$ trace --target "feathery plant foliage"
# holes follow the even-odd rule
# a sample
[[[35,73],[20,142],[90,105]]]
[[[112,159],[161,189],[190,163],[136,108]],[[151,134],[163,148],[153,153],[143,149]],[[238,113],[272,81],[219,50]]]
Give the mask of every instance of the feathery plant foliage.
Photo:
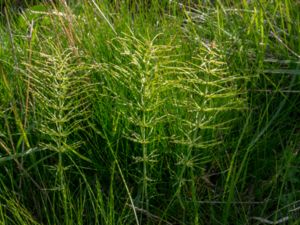
[[[175,165],[170,173],[176,181],[175,196],[181,200],[180,193],[183,187],[189,183],[190,173],[204,170],[204,165],[211,161],[214,154],[213,149],[222,140],[217,136],[221,133],[230,128],[230,124],[235,118],[235,111],[239,111],[245,108],[244,99],[239,96],[241,92],[236,83],[240,78],[236,76],[230,76],[224,58],[217,48],[213,49],[200,41],[197,56],[190,62],[184,62],[176,52],[177,46],[159,44],[160,35],[150,38],[137,37],[132,33],[121,36],[112,42],[114,53],[114,58],[112,62],[105,65],[105,75],[102,79],[102,85],[103,93],[101,97],[110,110],[111,119],[119,118],[116,122],[111,120],[111,124],[117,124],[111,130],[122,132],[118,136],[131,142],[136,143],[129,154],[133,158],[134,168],[139,168],[140,174],[135,174],[139,187],[136,205],[145,207],[148,212],[150,203],[149,192],[152,196],[159,195],[157,185],[164,181],[158,175],[161,168],[167,166],[162,163],[167,152],[175,151]],[[195,183],[191,186],[194,192],[193,200],[197,200]],[[106,129],[105,134],[114,132]],[[198,213],[196,206],[195,213],[196,218]]]
[[[0,214],[0,224],[201,224],[258,224],[299,223],[299,136],[299,51],[300,3],[291,0],[225,1],[164,0],[160,1],[105,0],[75,1],[27,1],[18,10],[10,3],[0,12]]]
[[[89,82],[88,75],[90,68],[71,55],[74,53],[70,50],[66,50],[61,53],[58,48],[52,47],[53,51],[49,54],[41,52],[36,54],[40,56],[30,64],[24,64],[28,67],[27,81],[31,81],[32,105],[38,113],[35,117],[37,124],[37,129],[41,132],[44,137],[45,142],[43,147],[47,149],[61,153],[76,150],[81,143],[72,143],[69,137],[74,133],[84,128],[84,123],[90,116],[88,99],[91,95],[92,86]]]
[[[104,66],[107,73],[104,79],[104,93],[103,98],[108,98],[114,106],[114,110],[111,112],[112,118],[119,118],[119,122],[121,126],[122,137],[135,144],[131,154],[133,161],[139,169],[135,176],[140,177],[139,181],[141,189],[139,199],[141,206],[149,210],[150,193],[153,194],[153,183],[157,182],[155,175],[157,169],[157,164],[160,159],[161,150],[159,149],[161,144],[167,137],[164,131],[164,126],[169,119],[169,113],[164,108],[171,97],[168,94],[173,83],[172,76],[177,72],[181,72],[178,64],[178,68],[172,66],[177,63],[176,57],[173,56],[173,47],[168,45],[160,45],[155,43],[159,36],[159,34],[153,38],[143,38],[137,37],[130,33],[113,41],[113,45],[115,53],[114,61]],[[142,167],[138,167],[139,163]]]
[[[193,221],[188,222],[197,224],[200,222],[199,213],[199,205],[196,201],[200,201],[198,193],[202,191],[208,191],[210,183],[195,181],[205,173],[205,171],[214,160],[217,150],[217,146],[223,142],[226,135],[232,128],[232,124],[236,118],[237,112],[241,111],[245,109],[245,99],[241,94],[243,93],[238,86],[237,81],[244,78],[230,75],[228,67],[224,57],[217,47],[212,48],[203,42],[200,41],[194,58],[186,66],[185,72],[176,77],[178,84],[173,87],[170,112],[173,124],[171,134],[169,138],[170,142],[174,144],[174,148],[176,153],[176,166],[172,172],[174,192],[174,195],[165,212],[166,212],[176,198],[182,210],[186,209],[185,202],[191,197],[194,206],[190,208],[193,216]]]
[[[38,55],[30,64],[24,63],[27,69],[25,78],[26,82],[30,82],[29,86],[32,97],[30,104],[33,111],[32,118],[35,122],[36,131],[40,132],[40,143],[38,147],[45,151],[54,151],[58,156],[56,164],[44,165],[49,167],[49,170],[54,170],[54,180],[53,187],[46,187],[52,189],[57,189],[61,194],[66,224],[72,223],[69,219],[71,211],[69,203],[70,197],[66,171],[70,167],[74,166],[74,158],[78,157],[84,160],[90,161],[78,151],[83,141],[74,137],[76,133],[85,129],[87,125],[87,121],[91,115],[89,98],[92,96],[93,90],[92,86],[89,81],[88,75],[91,68],[84,64],[80,58],[72,56],[74,53],[68,49],[61,52],[59,48],[49,42],[50,52],[40,52],[32,53]],[[71,159],[70,163],[66,164],[67,157]]]

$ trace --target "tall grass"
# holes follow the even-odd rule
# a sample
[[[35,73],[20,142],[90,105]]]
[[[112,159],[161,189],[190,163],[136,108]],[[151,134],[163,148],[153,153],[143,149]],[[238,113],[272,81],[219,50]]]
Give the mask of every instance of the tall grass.
[[[201,1],[62,1],[37,3],[27,2],[18,11],[7,2],[1,13],[0,46],[0,224],[262,224],[299,223],[299,106],[299,64],[300,52],[299,37],[300,19],[298,13],[300,6],[296,1]]]

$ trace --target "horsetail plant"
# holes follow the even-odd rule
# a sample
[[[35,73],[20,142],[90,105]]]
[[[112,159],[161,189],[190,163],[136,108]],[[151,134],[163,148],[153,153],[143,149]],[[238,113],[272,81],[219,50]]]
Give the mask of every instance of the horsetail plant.
[[[197,193],[199,190],[199,184],[196,184],[196,174],[204,174],[205,169],[207,164],[213,161],[216,146],[223,142],[222,136],[226,130],[230,130],[232,122],[236,119],[234,111],[240,111],[246,109],[245,104],[245,100],[236,82],[244,78],[229,74],[229,70],[222,54],[217,47],[211,48],[205,43],[200,41],[196,56],[189,62],[186,65],[185,73],[180,73],[175,76],[177,81],[172,90],[172,99],[169,114],[172,115],[173,123],[176,124],[176,132],[169,132],[172,134],[169,138],[170,143],[174,143],[176,147],[177,159],[175,171],[173,173],[176,186],[173,198],[165,210],[165,214],[177,198],[181,207],[184,211],[187,192],[190,193],[194,206],[194,223],[198,224],[200,219]]]
[[[105,97],[110,99],[115,103],[118,110],[112,113],[116,113],[124,125],[123,130],[123,137],[131,142],[136,143],[140,150],[136,152],[133,158],[135,163],[141,163],[141,192],[140,200],[143,207],[148,211],[149,209],[149,190],[151,190],[151,183],[156,182],[155,178],[151,176],[151,171],[155,170],[156,165],[160,158],[159,146],[161,141],[168,139],[162,128],[170,115],[165,111],[164,106],[171,97],[166,94],[171,87],[173,82],[170,78],[175,72],[173,71],[181,72],[180,69],[172,66],[176,61],[176,56],[173,55],[174,47],[166,45],[161,45],[157,44],[160,34],[152,38],[143,38],[137,37],[132,33],[116,38],[112,43],[113,47],[116,52],[115,61],[106,65],[107,74],[105,78],[105,86],[108,91]]]
[[[50,188],[61,191],[64,213],[66,219],[70,218],[71,211],[68,206],[68,201],[67,196],[69,196],[67,185],[64,173],[70,165],[64,165],[64,157],[74,154],[81,159],[89,161],[86,157],[79,153],[79,147],[83,142],[77,138],[75,142],[72,135],[81,130],[85,130],[86,122],[91,114],[89,108],[89,98],[92,92],[92,86],[89,81],[88,75],[90,68],[80,61],[79,57],[74,57],[72,51],[67,49],[62,52],[49,42],[50,48],[50,53],[36,52],[39,57],[36,57],[31,64],[26,64],[29,73],[25,75],[31,79],[31,90],[32,97],[31,103],[34,110],[34,117],[36,121],[36,128],[39,132],[41,137],[40,147],[44,150],[56,152],[58,156],[57,165],[48,167],[55,170],[55,187]]]

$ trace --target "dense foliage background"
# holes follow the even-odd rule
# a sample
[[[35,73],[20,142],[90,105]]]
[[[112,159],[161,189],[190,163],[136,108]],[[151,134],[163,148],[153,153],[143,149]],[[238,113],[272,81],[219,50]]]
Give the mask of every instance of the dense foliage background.
[[[300,224],[300,180],[299,153],[300,147],[300,94],[300,2],[295,0],[218,1],[142,0],[35,1],[1,0],[0,21],[0,224],[220,224]]]

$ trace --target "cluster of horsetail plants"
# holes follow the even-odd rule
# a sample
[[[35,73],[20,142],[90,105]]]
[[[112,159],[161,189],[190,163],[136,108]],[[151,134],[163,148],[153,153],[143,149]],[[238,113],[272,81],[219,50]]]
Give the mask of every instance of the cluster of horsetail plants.
[[[299,224],[299,124],[299,51],[300,5],[293,0],[222,1],[170,0],[134,1],[130,0],[54,1],[28,1],[16,7],[9,1],[0,1],[0,225],[29,225],[56,224],[68,225],[101,224],[113,225],[134,224],[168,224],[277,224],[287,222]]]

